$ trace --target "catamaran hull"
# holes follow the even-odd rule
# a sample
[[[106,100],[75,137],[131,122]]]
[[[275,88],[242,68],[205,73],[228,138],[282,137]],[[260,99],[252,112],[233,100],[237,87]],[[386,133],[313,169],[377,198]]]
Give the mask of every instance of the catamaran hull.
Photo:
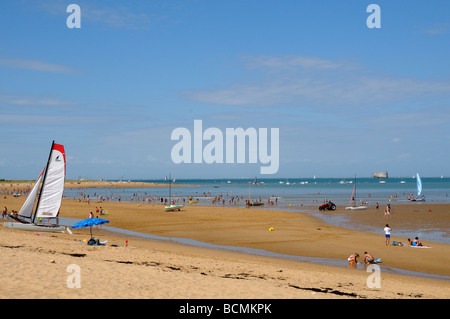
[[[50,232],[61,232],[65,231],[67,227],[65,226],[59,225],[55,226],[51,225],[46,225],[28,224],[16,222],[4,222],[4,227],[12,229],[26,230],[29,231]]]
[[[259,202],[254,202],[256,203],[250,202],[252,203],[246,203],[246,206],[263,206],[264,204],[265,203]]]
[[[349,207],[346,207],[347,210],[363,210],[369,208],[366,206],[353,206]]]
[[[164,209],[164,211],[168,212],[171,211],[180,211],[180,209],[184,206],[182,205],[173,205],[169,206],[166,206]]]

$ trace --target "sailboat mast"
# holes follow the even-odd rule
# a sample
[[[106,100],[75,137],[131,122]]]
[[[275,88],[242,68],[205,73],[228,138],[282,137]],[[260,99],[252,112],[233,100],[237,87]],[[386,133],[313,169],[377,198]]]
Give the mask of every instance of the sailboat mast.
[[[45,170],[45,173],[43,178],[42,185],[40,192],[40,193],[36,207],[35,212],[33,216],[32,223],[36,222],[35,221],[36,216],[40,203],[44,187],[49,165],[51,158],[51,156],[55,141],[53,140],[49,154],[49,155],[47,163]]]
[[[169,173],[169,205],[172,205],[172,201],[171,188],[171,184],[172,182],[171,177],[171,173]]]

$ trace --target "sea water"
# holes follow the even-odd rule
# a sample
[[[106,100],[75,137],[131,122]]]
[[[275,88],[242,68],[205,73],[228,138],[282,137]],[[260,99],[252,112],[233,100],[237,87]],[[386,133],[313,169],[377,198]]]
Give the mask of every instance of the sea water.
[[[356,194],[353,194],[357,201],[366,201],[370,204],[383,203],[390,199],[394,201],[406,201],[408,195],[416,195],[416,178],[408,178],[390,178],[382,180],[371,178],[316,178],[302,178],[254,179],[191,179],[177,180],[172,186],[172,196],[176,198],[191,196],[197,199],[206,201],[212,197],[222,194],[227,200],[234,196],[242,196],[245,200],[249,197],[266,201],[270,198],[277,198],[279,204],[289,204],[298,206],[300,204],[310,204],[316,200],[320,203],[328,199],[339,205],[348,205],[353,192],[353,188],[356,183]],[[436,203],[450,203],[450,178],[422,178],[423,192],[427,202]],[[124,188],[118,189],[91,189],[89,192],[92,196],[94,190],[97,195],[119,194],[128,201],[133,197],[134,202],[139,197],[169,197],[169,190],[165,188]],[[64,194],[68,197],[76,196],[77,189],[66,189]],[[169,185],[163,180],[131,180],[135,181],[155,183]],[[188,185],[192,187],[176,187],[176,184]]]

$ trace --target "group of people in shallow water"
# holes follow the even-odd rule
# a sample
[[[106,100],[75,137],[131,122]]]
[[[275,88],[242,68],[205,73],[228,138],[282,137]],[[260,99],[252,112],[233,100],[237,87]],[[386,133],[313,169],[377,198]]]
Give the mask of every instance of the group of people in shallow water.
[[[385,210],[384,211],[384,217],[387,219],[391,219],[391,205],[388,203],[386,206]],[[379,204],[377,201],[376,206],[377,211],[379,208]]]
[[[170,201],[174,204],[180,204],[184,205],[189,201],[196,199],[198,203],[200,198],[204,199],[206,204],[209,198],[211,205],[217,205],[242,206],[246,203],[244,195],[235,195],[227,193],[221,194],[214,196],[210,193],[203,192],[203,194],[199,194],[186,196],[176,196],[171,199],[167,197],[157,196],[151,196],[147,192],[139,193],[136,192],[131,194],[131,196],[122,196],[117,193],[103,194],[97,193],[89,194],[85,191],[80,191],[76,193],[79,202],[86,201],[89,205],[91,201],[100,202],[119,202],[123,201],[128,202],[132,202],[152,204],[158,204],[167,205]],[[268,197],[266,203],[272,206],[277,206],[278,202],[278,197],[274,195]],[[262,203],[265,201],[259,195],[259,198],[254,201]],[[253,198],[251,200],[253,203]]]

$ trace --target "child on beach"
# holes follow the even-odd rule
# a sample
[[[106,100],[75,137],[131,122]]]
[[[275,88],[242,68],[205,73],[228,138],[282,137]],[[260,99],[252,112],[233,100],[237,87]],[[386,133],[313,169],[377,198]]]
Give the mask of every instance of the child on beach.
[[[390,219],[390,214],[391,208],[389,203],[386,207],[385,211],[384,212],[385,218]]]
[[[357,253],[353,253],[355,254],[350,255],[348,259],[348,261],[350,265],[350,267],[356,266],[358,263],[357,259],[359,256],[359,254]]]
[[[386,247],[387,246],[388,246],[390,242],[390,233],[392,229],[390,228],[388,224],[387,223],[384,229],[386,242],[385,240]]]

